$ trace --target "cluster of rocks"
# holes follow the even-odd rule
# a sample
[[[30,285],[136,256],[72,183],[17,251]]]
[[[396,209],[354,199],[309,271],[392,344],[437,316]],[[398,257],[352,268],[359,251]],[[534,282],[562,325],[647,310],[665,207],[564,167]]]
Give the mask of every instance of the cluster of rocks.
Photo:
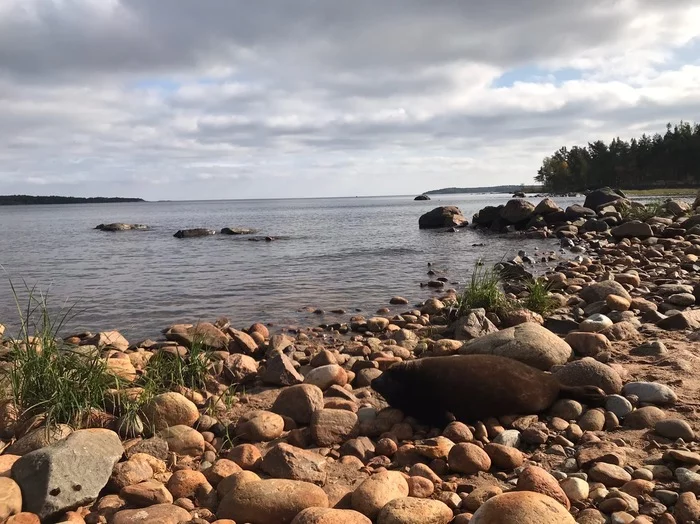
[[[160,339],[131,343],[116,331],[68,336],[63,342],[100,357],[127,386],[108,395],[103,412],[90,413],[82,430],[63,426],[45,428],[21,419],[11,401],[0,402],[0,522],[157,523],[279,524],[369,523],[388,524],[504,524],[527,523],[554,524],[688,524],[700,522],[700,420],[697,397],[700,386],[700,277],[698,273],[700,234],[676,220],[659,229],[652,218],[649,237],[602,238],[589,231],[575,236],[581,255],[558,262],[545,273],[554,310],[543,316],[528,310],[488,311],[477,309],[456,315],[456,290],[448,290],[413,307],[401,296],[389,302],[407,307],[399,314],[358,315],[334,324],[272,334],[262,323],[238,331],[226,320],[167,328]],[[562,398],[544,413],[522,414],[429,427],[391,407],[369,385],[394,363],[417,358],[457,354],[498,354],[552,373],[564,386],[596,386],[607,394],[603,407]],[[156,354],[187,358],[194,347],[205,348],[211,359],[206,387],[196,390],[181,386],[147,399],[137,415],[122,413],[119,398],[140,396],[139,380]],[[524,298],[529,291],[517,281],[504,284],[510,299]],[[439,214],[440,218],[462,226],[461,213]]]
[[[676,229],[686,221],[681,217],[691,212],[694,207],[684,201],[670,200],[663,205],[665,216],[653,217],[653,220],[644,222],[627,218],[634,215],[635,208],[643,209],[645,205],[628,200],[621,191],[608,188],[603,188],[589,193],[586,197],[583,205],[574,204],[562,210],[552,198],[545,198],[535,205],[522,197],[509,200],[506,204],[497,206],[487,206],[474,215],[472,222],[475,227],[500,233],[524,231],[532,238],[546,238],[552,236],[572,237],[581,233],[591,233],[616,238],[662,236],[665,228]],[[698,224],[684,224],[689,228]],[[673,236],[675,232],[669,231],[668,235]]]
[[[108,224],[100,224],[94,229],[110,232],[133,231],[145,231],[150,229],[149,226],[141,224],[113,223]],[[209,228],[190,228],[178,230],[173,236],[176,238],[196,238],[216,235],[217,231]],[[259,232],[255,229],[238,227],[224,227],[218,233],[222,235],[254,235]],[[252,241],[273,241],[280,237],[264,236],[255,236],[248,239]]]

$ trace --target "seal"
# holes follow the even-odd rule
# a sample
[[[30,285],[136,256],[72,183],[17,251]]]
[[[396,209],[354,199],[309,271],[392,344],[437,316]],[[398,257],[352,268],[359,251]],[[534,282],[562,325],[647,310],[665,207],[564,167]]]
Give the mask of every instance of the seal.
[[[428,357],[394,364],[371,382],[371,387],[383,396],[390,405],[426,424],[440,427],[455,419],[465,423],[503,415],[532,414],[544,411],[560,398],[569,398],[579,400],[589,405],[601,405],[605,399],[605,393],[595,386],[570,387],[562,385],[553,375],[512,359],[494,355],[455,355],[443,357]]]

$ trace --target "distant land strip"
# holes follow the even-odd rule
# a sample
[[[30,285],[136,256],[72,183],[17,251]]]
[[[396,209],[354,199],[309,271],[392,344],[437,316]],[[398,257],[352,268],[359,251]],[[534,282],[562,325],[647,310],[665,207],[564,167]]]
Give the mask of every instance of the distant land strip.
[[[76,197],[54,196],[9,195],[0,195],[0,205],[37,205],[60,204],[81,204],[139,202],[144,202],[144,200],[139,198],[105,197]]]
[[[460,188],[452,187],[428,191],[422,194],[428,195],[433,194],[446,194],[469,193],[513,193],[517,192],[538,193],[543,191],[543,186],[527,186],[520,184],[522,185],[508,185],[484,187]]]

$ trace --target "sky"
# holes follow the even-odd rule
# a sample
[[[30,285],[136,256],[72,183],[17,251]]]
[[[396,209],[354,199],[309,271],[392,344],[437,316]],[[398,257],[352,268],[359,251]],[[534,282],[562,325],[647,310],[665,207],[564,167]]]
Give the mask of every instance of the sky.
[[[531,183],[544,157],[562,146],[665,131],[666,122],[700,120],[700,4],[695,0],[438,0],[47,0],[0,0],[0,194],[142,197],[149,200],[304,197],[413,194],[436,188]]]

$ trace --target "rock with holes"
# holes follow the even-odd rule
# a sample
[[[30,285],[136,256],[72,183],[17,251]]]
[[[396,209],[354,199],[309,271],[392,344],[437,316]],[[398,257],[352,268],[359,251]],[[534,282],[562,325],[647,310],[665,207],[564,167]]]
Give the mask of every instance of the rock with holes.
[[[93,502],[108,482],[114,466],[121,457],[124,451],[117,433],[104,429],[87,429],[74,432],[66,438],[53,444],[29,453],[13,464],[12,476],[21,488],[24,498],[24,510],[38,514],[42,521]]]

